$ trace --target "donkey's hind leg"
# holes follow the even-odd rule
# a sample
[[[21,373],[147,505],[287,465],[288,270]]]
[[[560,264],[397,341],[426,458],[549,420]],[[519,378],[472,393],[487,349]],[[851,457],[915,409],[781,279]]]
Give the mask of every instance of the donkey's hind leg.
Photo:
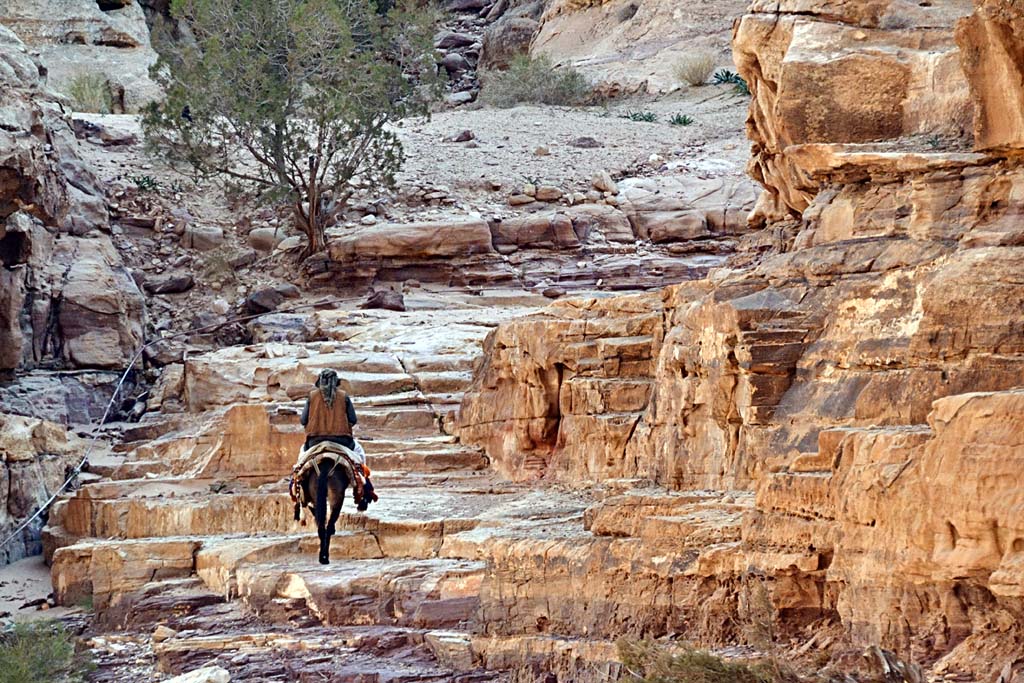
[[[332,481],[330,491],[330,500],[331,508],[330,517],[327,526],[327,532],[330,537],[336,534],[336,523],[340,515],[344,501],[345,489],[336,481]]]

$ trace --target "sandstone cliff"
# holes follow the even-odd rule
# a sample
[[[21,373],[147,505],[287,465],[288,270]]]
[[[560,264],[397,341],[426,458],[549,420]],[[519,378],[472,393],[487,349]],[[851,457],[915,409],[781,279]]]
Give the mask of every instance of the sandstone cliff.
[[[780,241],[754,266],[715,270],[706,280],[669,288],[659,296],[567,302],[499,327],[487,340],[485,360],[462,406],[460,432],[464,440],[483,445],[500,472],[515,479],[552,479],[578,486],[641,477],[680,491],[703,489],[752,491],[757,495],[728,551],[699,550],[697,573],[719,582],[742,579],[748,568],[765,577],[782,628],[837,617],[852,644],[879,643],[938,666],[968,664],[979,675],[993,675],[1020,646],[1019,506],[1021,465],[1019,388],[1024,384],[1024,293],[1017,275],[1024,266],[1018,103],[1022,47],[1011,28],[1021,15],[999,3],[762,3],[755,2],[735,27],[735,58],[753,93],[747,130],[754,142],[751,174],[766,187],[756,217],[774,223]],[[642,526],[621,533],[642,539],[654,533]]]

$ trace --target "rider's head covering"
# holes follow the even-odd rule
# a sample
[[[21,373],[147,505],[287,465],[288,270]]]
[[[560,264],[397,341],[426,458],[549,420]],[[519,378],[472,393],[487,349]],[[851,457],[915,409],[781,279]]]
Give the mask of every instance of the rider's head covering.
[[[332,406],[336,396],[339,383],[339,378],[336,372],[332,369],[323,369],[320,373],[315,385],[320,389],[325,401],[328,406]]]

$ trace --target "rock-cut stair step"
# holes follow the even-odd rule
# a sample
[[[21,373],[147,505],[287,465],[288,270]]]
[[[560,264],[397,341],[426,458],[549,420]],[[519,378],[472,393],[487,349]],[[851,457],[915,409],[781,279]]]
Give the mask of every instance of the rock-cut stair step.
[[[309,610],[325,625],[367,625],[374,624],[428,628],[444,628],[455,627],[472,619],[479,604],[479,591],[485,568],[485,562],[453,559],[377,559],[337,561],[322,567],[310,557],[277,562],[245,564],[235,569],[238,596],[265,620],[275,620],[275,601],[286,600],[304,601]]]

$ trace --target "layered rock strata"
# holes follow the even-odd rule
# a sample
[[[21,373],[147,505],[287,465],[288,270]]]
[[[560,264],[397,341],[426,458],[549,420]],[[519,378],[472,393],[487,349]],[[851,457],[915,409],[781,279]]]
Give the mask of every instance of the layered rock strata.
[[[764,578],[780,629],[838,620],[848,644],[887,646],[945,672],[965,669],[982,678],[1010,666],[1020,643],[1020,582],[1015,573],[1019,479],[1007,473],[1021,466],[1019,389],[1024,383],[1024,292],[1015,274],[1024,266],[1020,161],[1013,115],[995,120],[991,112],[1001,107],[977,70],[987,59],[997,80],[1018,72],[1007,29],[1016,15],[979,1],[909,11],[917,31],[897,30],[889,17],[904,6],[757,5],[738,24],[735,49],[754,96],[749,129],[755,141],[753,172],[782,214],[798,218],[776,250],[751,268],[714,270],[706,280],[671,288],[639,307],[632,298],[561,303],[529,318],[504,324],[488,338],[486,359],[462,405],[460,435],[483,446],[499,471],[517,479],[547,478],[579,486],[638,476],[682,492],[698,489],[755,491],[756,497],[728,559],[712,573],[723,590],[752,571]],[[614,614],[585,599],[566,605],[576,619],[594,629]],[[881,79],[852,78],[857,70],[893,72]],[[744,604],[739,592],[720,607],[723,615]],[[712,640],[715,636],[691,622],[687,632]],[[632,342],[629,354],[601,350]],[[601,619],[588,623],[587,609],[600,609]],[[600,556],[589,550],[579,557],[584,565]],[[939,91],[914,85],[939,79]],[[1001,38],[981,45],[986,31]],[[663,616],[639,622],[661,625]]]

